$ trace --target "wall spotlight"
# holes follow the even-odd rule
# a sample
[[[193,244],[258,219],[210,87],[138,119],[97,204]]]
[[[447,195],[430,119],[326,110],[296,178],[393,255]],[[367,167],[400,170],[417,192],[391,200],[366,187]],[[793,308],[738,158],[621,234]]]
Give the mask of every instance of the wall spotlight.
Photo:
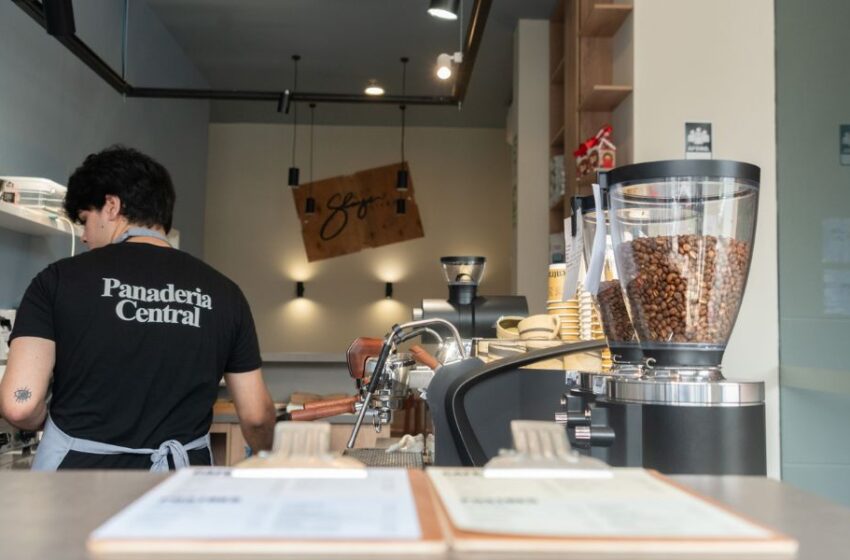
[[[459,0],[431,0],[430,5],[427,11],[431,16],[446,20],[456,20],[458,17],[458,12]]]
[[[385,298],[388,299],[392,299],[393,295],[393,283],[391,282],[386,282],[385,287]]]
[[[446,80],[452,76],[453,70],[453,66],[462,63],[462,52],[456,52],[453,54],[442,53],[437,57],[436,72],[437,77],[442,80]]]
[[[304,297],[305,287],[304,282],[302,281],[297,281],[296,284],[296,298],[300,298]]]
[[[384,95],[385,91],[383,87],[377,82],[378,81],[373,79],[368,81],[367,87],[365,88],[364,93],[371,96],[379,96]]]

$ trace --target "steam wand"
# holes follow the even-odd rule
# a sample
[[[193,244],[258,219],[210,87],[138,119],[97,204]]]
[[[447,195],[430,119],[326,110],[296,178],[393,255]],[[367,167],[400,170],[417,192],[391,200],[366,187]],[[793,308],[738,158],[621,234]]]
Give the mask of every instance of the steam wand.
[[[446,326],[450,331],[455,340],[462,358],[467,357],[459,332],[453,324],[443,319],[426,319],[406,323],[399,325],[394,325],[390,333],[385,338],[362,403],[351,434],[346,447],[352,449],[366,413],[374,393],[380,385],[385,375],[384,368],[393,347],[400,343],[424,332],[435,332],[425,327],[429,325],[440,324]],[[412,333],[402,336],[403,331],[409,329],[418,329]]]

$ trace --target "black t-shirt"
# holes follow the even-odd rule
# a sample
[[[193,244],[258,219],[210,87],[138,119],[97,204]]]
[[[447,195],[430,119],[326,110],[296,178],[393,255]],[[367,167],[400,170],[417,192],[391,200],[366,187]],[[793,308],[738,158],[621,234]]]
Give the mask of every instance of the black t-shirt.
[[[31,282],[18,311],[12,337],[31,336],[54,340],[57,348],[49,413],[57,426],[70,436],[134,448],[157,448],[164,440],[175,439],[185,444],[208,433],[212,419],[212,409],[222,374],[252,371],[262,366],[257,338],[248,302],[237,285],[205,263],[179,250],[142,243],[127,242],[111,245],[51,264]],[[150,468],[149,456],[111,456],[71,453],[61,467]],[[190,452],[191,463],[209,464],[208,451]]]

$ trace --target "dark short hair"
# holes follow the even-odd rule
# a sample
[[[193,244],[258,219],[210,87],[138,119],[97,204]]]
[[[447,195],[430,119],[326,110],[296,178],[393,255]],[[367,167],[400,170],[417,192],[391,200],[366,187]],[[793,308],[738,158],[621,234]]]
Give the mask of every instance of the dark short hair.
[[[117,196],[121,201],[121,214],[132,223],[149,227],[162,226],[168,233],[171,228],[176,195],[170,175],[162,165],[150,157],[134,149],[116,144],[96,154],[90,154],[69,178],[64,208],[70,219],[80,223],[80,212],[87,210],[99,210],[103,208],[107,195]]]

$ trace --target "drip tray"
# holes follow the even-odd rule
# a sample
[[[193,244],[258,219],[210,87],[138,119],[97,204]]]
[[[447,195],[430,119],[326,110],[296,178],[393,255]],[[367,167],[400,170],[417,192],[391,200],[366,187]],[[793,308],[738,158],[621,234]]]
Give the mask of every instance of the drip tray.
[[[373,467],[419,469],[424,469],[423,457],[421,453],[399,452],[386,452],[386,450],[381,448],[359,448],[355,449],[347,449],[343,454],[363,462],[368,467]]]

